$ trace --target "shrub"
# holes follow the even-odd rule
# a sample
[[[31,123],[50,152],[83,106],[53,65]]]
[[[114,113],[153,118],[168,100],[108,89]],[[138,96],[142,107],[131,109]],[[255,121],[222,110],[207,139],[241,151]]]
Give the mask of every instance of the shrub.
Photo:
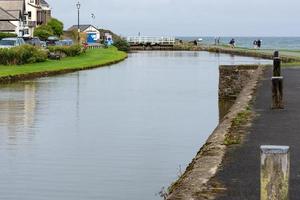
[[[47,27],[48,25],[52,30],[53,34],[59,37],[60,36],[63,34],[63,28],[64,26],[62,22],[55,18],[53,18],[47,23]]]
[[[47,40],[49,36],[52,36],[53,35],[53,31],[51,27],[46,25],[42,25],[38,27],[34,30],[34,36],[38,37],[42,40]]]
[[[48,48],[50,52],[58,53],[61,54],[65,54],[67,56],[71,56],[71,57],[80,55],[82,52],[82,47],[79,45],[74,45],[70,46],[49,46]]]
[[[6,48],[0,49],[0,64],[7,65],[18,65],[30,63],[40,62],[44,62],[47,58],[47,52],[44,50],[40,48],[28,45],[22,45],[22,46],[11,48],[10,49]]]
[[[123,39],[117,39],[116,42],[115,40],[113,45],[117,48],[117,49],[121,51],[128,52],[130,49],[130,47],[127,41]]]
[[[17,35],[13,33],[6,33],[0,32],[0,40],[4,38],[11,37],[17,37]]]

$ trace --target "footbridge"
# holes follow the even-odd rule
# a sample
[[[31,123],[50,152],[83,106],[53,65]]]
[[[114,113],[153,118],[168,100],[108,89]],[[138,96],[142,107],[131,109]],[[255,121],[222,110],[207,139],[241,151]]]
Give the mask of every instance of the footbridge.
[[[131,37],[127,37],[127,42],[131,45],[142,45],[140,46],[147,45],[153,46],[155,45],[159,45],[163,46],[165,45],[169,46],[170,45],[174,45],[175,43],[175,37],[158,37],[140,36],[129,36]]]

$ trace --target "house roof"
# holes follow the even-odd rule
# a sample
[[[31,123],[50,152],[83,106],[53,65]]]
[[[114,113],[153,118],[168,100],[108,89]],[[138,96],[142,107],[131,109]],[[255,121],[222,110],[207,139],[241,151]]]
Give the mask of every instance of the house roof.
[[[19,20],[18,17],[16,17],[10,13],[6,11],[2,8],[0,6],[0,21],[17,21]]]
[[[0,7],[14,17],[18,19],[20,19],[25,11],[25,4],[24,0],[0,0]]]
[[[87,29],[92,26],[93,28],[97,29],[95,26],[88,24],[84,25],[79,25],[79,28],[81,32],[85,31]],[[73,31],[78,29],[78,25],[74,25],[70,27],[67,31]]]
[[[13,11],[18,10],[22,12],[23,13],[25,9],[25,5],[24,0],[0,0],[0,8],[1,6],[4,10],[9,11]]]
[[[48,2],[44,0],[40,0],[40,3],[42,6],[49,7],[51,6],[47,3]]]
[[[12,32],[16,30],[16,26],[11,23],[12,22],[4,21],[0,21],[0,31],[3,31]]]

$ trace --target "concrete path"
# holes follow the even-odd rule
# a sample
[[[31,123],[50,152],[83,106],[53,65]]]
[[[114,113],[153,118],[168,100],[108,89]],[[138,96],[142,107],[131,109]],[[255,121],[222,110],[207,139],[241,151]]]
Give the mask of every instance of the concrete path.
[[[280,111],[270,110],[271,100],[271,84],[270,80],[271,74],[271,69],[265,73],[265,77],[258,89],[257,96],[254,106],[255,112],[260,115],[254,120],[253,125],[250,129],[243,145],[230,147],[228,153],[226,153],[224,164],[222,168],[218,173],[215,179],[223,184],[228,190],[217,198],[219,200],[256,200],[260,199],[260,145],[287,145],[291,147],[291,163],[290,200],[295,200],[300,199],[300,68],[298,69],[283,69],[284,83],[284,93],[286,109]]]

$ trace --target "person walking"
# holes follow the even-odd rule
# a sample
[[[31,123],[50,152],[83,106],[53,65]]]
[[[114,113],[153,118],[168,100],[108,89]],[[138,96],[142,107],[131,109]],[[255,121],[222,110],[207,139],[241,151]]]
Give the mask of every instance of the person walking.
[[[257,47],[257,40],[254,40],[253,43],[253,48],[256,49]]]
[[[232,38],[229,43],[229,44],[233,49],[235,46],[235,40],[236,39]]]
[[[257,39],[257,48],[259,48],[260,50],[262,43],[263,42],[259,39],[258,41]]]

